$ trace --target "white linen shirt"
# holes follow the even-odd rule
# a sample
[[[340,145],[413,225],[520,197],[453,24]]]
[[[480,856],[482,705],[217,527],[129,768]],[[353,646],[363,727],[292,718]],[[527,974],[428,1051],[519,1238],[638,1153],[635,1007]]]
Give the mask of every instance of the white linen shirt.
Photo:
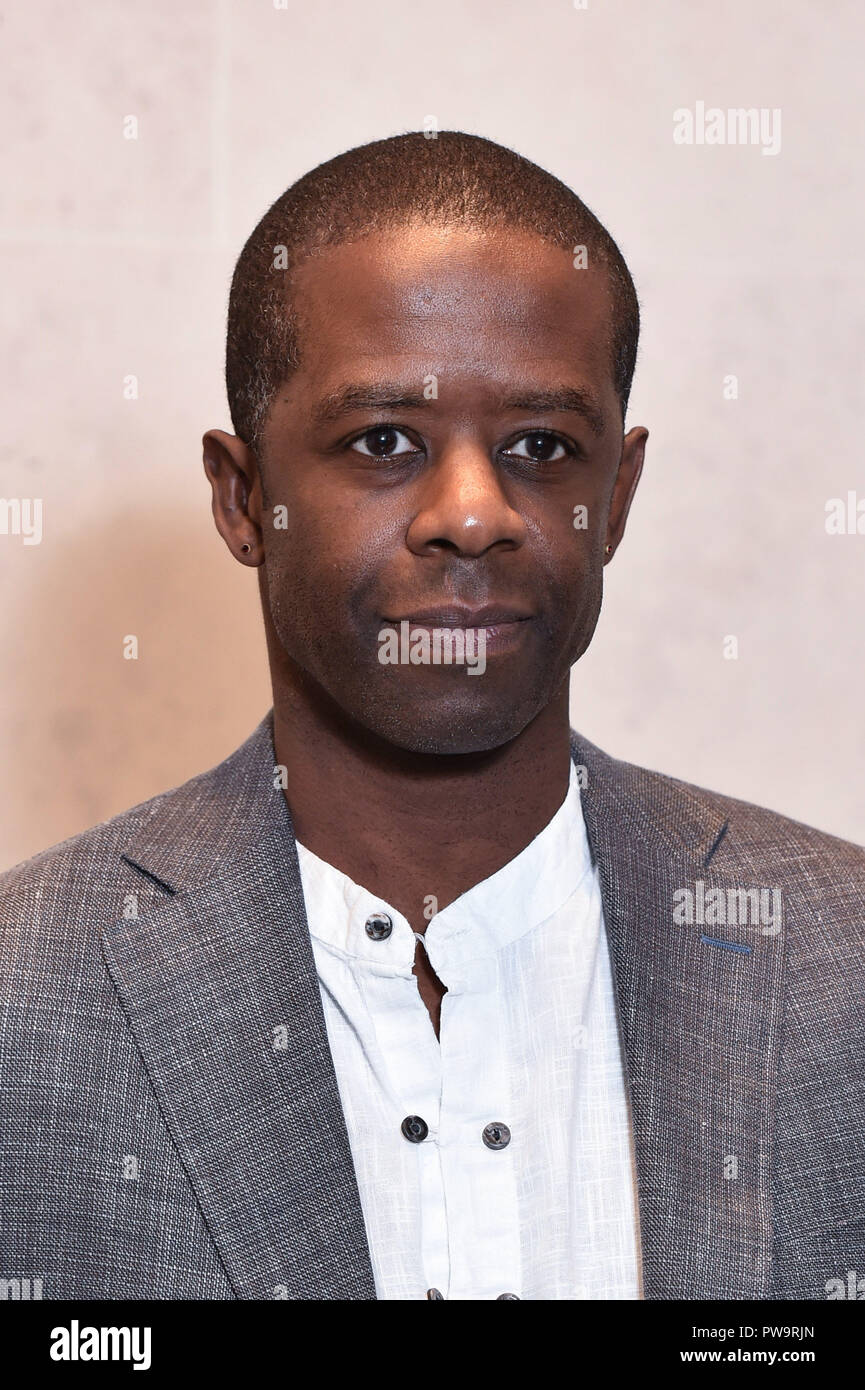
[[[536,838],[508,864],[433,916],[422,938],[399,912],[298,843],[302,885],[329,1041],[355,1167],[378,1299],[424,1299],[434,1289],[445,1299],[639,1299],[639,1236],[630,1125],[599,882],[590,858],[574,764],[563,805]],[[433,969],[445,986],[438,1041],[412,971],[417,940],[423,940]],[[372,939],[365,926],[373,914],[387,914],[393,929],[385,939]],[[482,1136],[489,1125],[507,1126],[511,1138],[503,1147],[489,1148]],[[420,1143],[404,1137],[402,1121],[419,1116],[429,1131]],[[507,1134],[487,1134],[501,1145]]]

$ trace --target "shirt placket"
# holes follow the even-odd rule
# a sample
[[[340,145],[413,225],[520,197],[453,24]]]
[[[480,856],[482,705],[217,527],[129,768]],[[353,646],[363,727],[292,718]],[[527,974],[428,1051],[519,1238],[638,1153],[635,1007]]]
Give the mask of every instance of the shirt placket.
[[[366,954],[365,1002],[393,1102],[392,1123],[400,1144],[411,1146],[405,1156],[416,1179],[418,1210],[419,1247],[416,1253],[418,1269],[418,1297],[425,1297],[428,1291],[446,1289],[450,1280],[447,1220],[439,1147],[441,1084],[441,1057],[433,1026],[411,970],[417,940],[408,922],[392,909],[378,907],[393,921],[393,935],[378,964]]]
[[[449,1255],[449,1279],[445,1296],[454,1299],[504,1299],[521,1297],[521,1264],[518,1198],[515,1158],[522,1137],[514,1127],[503,1011],[500,1000],[498,963],[495,953],[448,965],[445,951],[438,960],[432,952],[431,963],[448,990],[443,999],[440,1035],[441,1099],[438,1139]]]

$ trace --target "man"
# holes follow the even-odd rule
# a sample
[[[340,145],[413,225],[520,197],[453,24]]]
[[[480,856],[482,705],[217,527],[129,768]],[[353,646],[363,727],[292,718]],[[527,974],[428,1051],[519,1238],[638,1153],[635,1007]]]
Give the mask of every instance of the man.
[[[12,870],[3,880],[2,1275],[41,1282],[45,1298],[342,1299],[827,1299],[865,1272],[865,1066],[861,1020],[865,852],[780,816],[614,760],[568,728],[568,674],[595,632],[604,568],[621,541],[647,443],[645,427],[623,428],[640,324],[632,278],[608,233],[573,193],[538,167],[484,139],[451,132],[390,138],[340,156],[300,180],[265,215],[238,259],[229,306],[227,384],[235,435],[208,430],[203,445],[217,528],[238,562],[258,568],[273,687],[273,712],[221,766]]]

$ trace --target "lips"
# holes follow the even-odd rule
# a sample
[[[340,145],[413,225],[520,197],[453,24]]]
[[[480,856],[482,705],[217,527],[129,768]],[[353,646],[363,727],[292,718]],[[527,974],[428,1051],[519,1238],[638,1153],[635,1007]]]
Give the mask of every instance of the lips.
[[[428,627],[475,628],[495,627],[529,620],[533,615],[524,609],[504,604],[490,604],[475,608],[459,605],[451,605],[434,608],[417,609],[409,613],[384,620],[393,623],[407,621],[418,626]]]

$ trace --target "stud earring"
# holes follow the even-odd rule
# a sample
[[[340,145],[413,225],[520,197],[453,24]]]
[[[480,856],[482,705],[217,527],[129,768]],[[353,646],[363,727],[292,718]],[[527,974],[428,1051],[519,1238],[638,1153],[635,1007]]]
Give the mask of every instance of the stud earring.
[[[241,550],[245,553],[251,553],[251,545],[248,543],[242,543]]]
[[[605,553],[608,557],[612,552],[612,545],[608,543],[605,546]]]

